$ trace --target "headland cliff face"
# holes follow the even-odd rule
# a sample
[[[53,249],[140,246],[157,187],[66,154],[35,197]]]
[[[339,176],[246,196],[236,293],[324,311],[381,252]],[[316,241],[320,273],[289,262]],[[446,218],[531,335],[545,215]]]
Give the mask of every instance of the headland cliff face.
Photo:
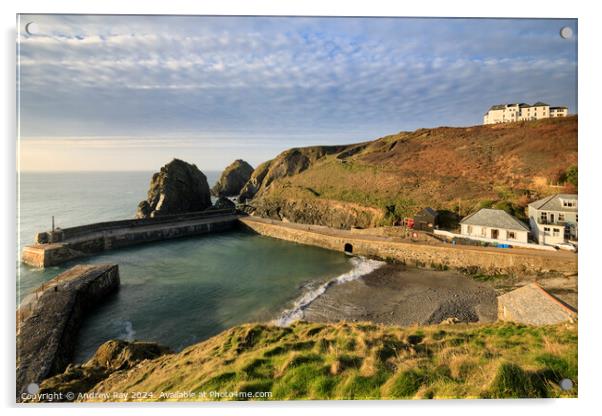
[[[241,191],[238,199],[243,202],[253,198],[266,190],[275,181],[279,179],[294,176],[304,171],[321,159],[328,155],[335,154],[344,150],[349,146],[315,146],[303,148],[295,148],[287,150],[271,160],[263,163],[256,168],[250,178]]]
[[[500,204],[514,213],[522,213],[529,201],[557,192],[575,192],[575,187],[562,179],[568,169],[577,165],[577,116],[563,118],[457,128],[444,127],[402,132],[364,143],[336,146],[318,146],[290,149],[257,167],[241,191],[239,199],[246,204],[248,213],[275,219],[343,228],[398,224],[404,217],[411,216],[426,206],[455,212],[463,216],[484,206]]]

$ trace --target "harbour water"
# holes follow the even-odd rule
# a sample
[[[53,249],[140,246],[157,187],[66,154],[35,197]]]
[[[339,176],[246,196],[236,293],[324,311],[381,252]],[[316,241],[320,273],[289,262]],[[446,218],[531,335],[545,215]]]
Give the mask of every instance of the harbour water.
[[[82,260],[91,263],[118,263],[120,268],[121,290],[87,317],[81,330],[76,348],[76,361],[84,361],[104,341],[115,338],[155,341],[177,350],[207,338],[237,324],[278,319],[284,311],[294,308],[298,299],[336,278],[362,266],[343,254],[318,248],[290,243],[240,231],[155,243],[108,252]],[[35,232],[50,229],[53,214],[58,227],[67,227],[93,222],[132,218],[138,203],[145,198],[152,172],[84,172],[78,173],[21,173],[19,192],[20,201],[18,224],[19,248],[32,242]],[[17,302],[32,289],[77,263],[73,262],[42,270],[17,263]],[[217,179],[219,172],[205,172],[211,186]]]

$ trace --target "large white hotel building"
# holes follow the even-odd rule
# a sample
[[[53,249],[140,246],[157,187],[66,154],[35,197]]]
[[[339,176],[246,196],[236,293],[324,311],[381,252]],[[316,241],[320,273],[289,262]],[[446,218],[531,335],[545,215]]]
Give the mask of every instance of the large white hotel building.
[[[483,124],[491,124],[511,122],[527,120],[532,120],[556,117],[566,117],[568,114],[568,108],[563,106],[557,107],[551,107],[547,104],[542,102],[538,102],[532,105],[524,103],[506,104],[493,105],[484,116]]]

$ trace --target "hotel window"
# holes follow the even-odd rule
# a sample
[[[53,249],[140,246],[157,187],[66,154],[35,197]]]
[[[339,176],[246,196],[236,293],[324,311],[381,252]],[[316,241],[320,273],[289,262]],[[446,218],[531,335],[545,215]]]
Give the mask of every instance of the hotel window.
[[[473,226],[469,225],[467,227],[467,234],[472,234],[472,227]]]
[[[546,212],[542,212],[541,215],[541,222],[545,223],[547,220],[547,214]]]
[[[560,229],[556,228],[553,228],[553,236],[556,237],[560,235]]]
[[[509,231],[507,231],[507,238],[508,240],[512,239],[516,239],[516,235],[515,232]]]
[[[544,227],[544,233],[548,233],[550,232],[550,228],[548,227]]]
[[[565,221],[565,217],[563,213],[559,213],[558,217],[558,221],[562,222]]]

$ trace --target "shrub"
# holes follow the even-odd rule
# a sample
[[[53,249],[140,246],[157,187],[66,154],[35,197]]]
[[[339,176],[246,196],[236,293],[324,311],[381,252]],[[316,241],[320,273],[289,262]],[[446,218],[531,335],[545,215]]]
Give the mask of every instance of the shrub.
[[[566,177],[566,181],[576,187],[578,187],[578,167],[576,166],[572,166],[567,169],[565,177]]]

